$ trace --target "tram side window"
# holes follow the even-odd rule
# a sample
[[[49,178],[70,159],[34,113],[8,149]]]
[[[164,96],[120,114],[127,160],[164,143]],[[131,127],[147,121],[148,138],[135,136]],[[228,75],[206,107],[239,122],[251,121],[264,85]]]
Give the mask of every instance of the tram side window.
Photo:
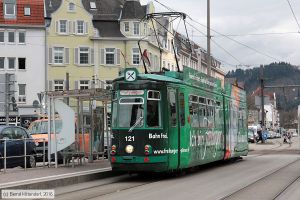
[[[190,95],[189,98],[189,113],[191,117],[191,126],[197,128],[195,127],[199,127],[199,122],[198,111],[199,107],[198,102],[198,97],[193,95]]]
[[[247,118],[247,114],[246,109],[243,109],[243,118],[244,124],[244,128],[246,128],[248,123]]]
[[[184,95],[185,94],[181,93],[179,95],[179,99],[180,115],[180,120],[181,126],[184,126],[185,124],[185,106]]]
[[[176,104],[176,100],[175,91],[173,90],[169,90],[168,93],[169,106],[170,116],[170,125],[174,127],[175,126],[177,125],[177,115]]]
[[[121,98],[119,102],[120,106],[119,104],[119,127],[130,127],[136,124],[137,123],[136,127],[141,127],[143,126],[144,110],[144,99],[139,97],[140,98]]]
[[[117,105],[118,107],[117,100],[117,92],[114,92],[113,95],[112,100],[113,98],[112,106],[112,110],[111,125],[112,127],[116,127],[117,125],[117,115],[118,117],[117,112]]]
[[[245,114],[245,110],[241,109],[238,114],[239,114],[239,118],[238,125],[239,127],[237,128],[242,129],[246,127],[245,124],[245,117],[246,119],[244,112]]]
[[[215,127],[215,107],[214,109],[213,101],[209,99],[207,99],[207,105],[208,103],[207,110],[207,114],[208,128],[211,128]]]
[[[206,109],[206,99],[202,97],[199,97],[199,113],[198,111],[199,119],[200,127],[203,128],[207,127]]]
[[[112,122],[112,127],[116,127],[117,123],[117,101],[113,101],[112,112],[112,121],[111,124]]]
[[[160,113],[160,104],[159,106],[160,100],[160,92],[158,91],[148,91],[147,102],[147,126],[150,127],[159,127],[161,126]]]
[[[242,123],[241,111],[237,111],[238,125],[238,129],[239,129],[243,128],[243,124],[242,126],[243,121]]]
[[[218,102],[216,102],[215,117],[215,126],[220,128],[223,124],[223,108],[221,106],[221,102],[216,101]]]

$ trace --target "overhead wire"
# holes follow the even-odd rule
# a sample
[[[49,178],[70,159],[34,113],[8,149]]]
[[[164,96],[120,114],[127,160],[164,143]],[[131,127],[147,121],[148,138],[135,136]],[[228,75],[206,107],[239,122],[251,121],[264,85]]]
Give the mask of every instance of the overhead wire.
[[[292,6],[289,0],[286,0],[289,5],[291,11],[296,22],[298,26],[300,32],[300,25],[298,20],[296,16]]]
[[[255,36],[259,36],[276,35],[282,35],[299,34],[300,32],[300,31],[292,31],[290,32],[272,32],[260,33],[256,33],[240,34],[224,34],[224,36],[222,35],[214,35],[211,37],[222,37],[226,36],[231,37],[240,37]],[[199,35],[194,35],[194,37],[206,37],[206,34],[205,36]]]
[[[215,40],[211,39],[212,42],[221,49],[225,52],[235,60],[239,63],[239,65],[243,66],[245,64],[241,64],[243,63],[233,55],[226,49],[216,42]],[[204,33],[200,30],[194,26],[187,22],[187,24],[188,24],[197,31],[203,35],[207,35]],[[215,58],[218,60],[219,60],[221,59]]]
[[[221,33],[211,28],[209,29],[216,33],[236,43],[249,49],[250,49],[255,52],[271,59],[279,62],[282,61],[274,57],[256,49],[255,48],[241,42],[228,36]],[[202,24],[199,22],[189,17],[192,21],[202,26],[207,28],[207,26]]]
[[[258,50],[254,48],[249,46],[250,45],[243,44],[243,43],[236,40],[230,37],[215,30],[211,28],[210,29],[210,30],[230,40],[251,50],[256,52],[257,53],[276,61],[280,62],[282,61],[278,59],[265,53]],[[193,19],[191,16],[187,15],[187,16],[191,21],[200,25],[206,28],[207,28],[207,26]],[[161,5],[167,9],[172,10],[170,11],[175,11],[175,10],[165,5],[157,0],[153,0],[156,2]]]

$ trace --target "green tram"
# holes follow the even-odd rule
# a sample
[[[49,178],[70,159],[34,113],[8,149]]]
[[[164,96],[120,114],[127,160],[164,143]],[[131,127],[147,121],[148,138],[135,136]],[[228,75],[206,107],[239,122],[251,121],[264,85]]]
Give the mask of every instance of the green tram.
[[[156,74],[139,74],[136,69],[125,69],[124,75],[113,81],[112,114],[112,136],[110,156],[113,171],[142,172],[156,172],[175,171],[221,160],[236,158],[247,155],[248,151],[247,133],[246,96],[245,90],[233,85],[226,85],[222,88],[221,81],[186,67],[182,72],[167,71]]]

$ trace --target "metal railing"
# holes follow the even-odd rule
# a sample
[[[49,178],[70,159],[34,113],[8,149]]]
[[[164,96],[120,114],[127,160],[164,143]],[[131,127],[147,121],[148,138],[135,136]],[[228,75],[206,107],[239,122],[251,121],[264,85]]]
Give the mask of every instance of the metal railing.
[[[26,172],[27,168],[27,158],[31,156],[33,156],[35,157],[35,161],[36,163],[36,158],[39,157],[43,156],[43,167],[45,167],[46,146],[46,142],[45,139],[40,139],[38,140],[43,140],[43,153],[37,153],[36,149],[37,147],[36,143],[36,139],[30,138],[26,138],[22,139],[0,139],[0,145],[3,144],[3,154],[4,155],[0,154],[0,166],[3,165],[2,167],[3,167],[4,173],[7,171],[7,160],[9,159],[13,159],[24,158],[24,169]],[[20,155],[12,156],[7,156],[7,143],[10,142],[16,142],[18,141],[23,141],[24,146],[23,153],[22,155],[20,152]],[[33,141],[35,143],[34,150],[35,148],[35,153],[33,154],[27,154],[27,142],[29,141]],[[2,149],[1,147],[0,151]],[[3,164],[2,163],[3,161]]]

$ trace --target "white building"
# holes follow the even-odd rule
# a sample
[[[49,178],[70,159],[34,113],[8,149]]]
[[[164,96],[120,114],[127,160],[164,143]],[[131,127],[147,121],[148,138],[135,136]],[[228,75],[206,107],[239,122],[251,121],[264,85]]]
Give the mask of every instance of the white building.
[[[9,98],[11,102],[14,96],[17,104],[17,110],[13,111],[11,105],[9,115],[12,124],[18,124],[12,121],[19,121],[17,116],[30,117],[35,116],[39,110],[33,104],[33,102],[38,103],[38,98],[37,93],[45,91],[45,39],[44,16],[44,5],[43,0],[37,0],[33,2],[28,1],[26,4],[20,0],[3,0],[0,6],[4,11],[0,18],[0,74],[5,74],[7,73],[15,75],[15,83],[14,91]],[[3,118],[5,115],[5,111],[2,106],[0,110],[0,117],[3,125]],[[4,93],[0,93],[1,96],[8,95]],[[2,84],[5,80],[1,80]]]

